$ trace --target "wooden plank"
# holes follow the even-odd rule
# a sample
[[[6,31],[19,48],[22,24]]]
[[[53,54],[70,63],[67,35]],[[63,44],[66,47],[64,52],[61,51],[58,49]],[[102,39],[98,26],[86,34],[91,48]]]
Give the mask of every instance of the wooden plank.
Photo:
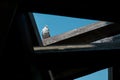
[[[81,43],[88,43],[92,41],[99,39],[97,38],[102,36],[103,36],[103,35],[106,37],[108,36],[105,36],[105,35],[109,35],[107,33],[105,34],[101,35],[102,33],[101,32],[103,31],[102,28],[106,27],[111,24],[114,24],[110,22],[100,21],[98,22],[97,22],[93,24],[88,25],[82,28],[75,29],[65,33],[61,34],[57,36],[52,37],[45,39],[43,39],[43,44],[44,46],[52,44],[56,44],[54,43],[58,44],[62,44],[60,45],[65,44],[69,44],[74,43],[72,44],[78,43],[76,44]],[[106,29],[109,30],[109,27]],[[94,34],[94,38],[93,36]],[[98,31],[95,31],[96,30]]]
[[[58,52],[62,52],[75,51],[83,51],[96,50],[109,50],[116,49],[120,49],[120,44],[119,46],[120,42],[114,42],[112,43],[95,43],[80,45],[66,45],[62,46],[64,45],[60,46],[53,46],[39,47],[34,47],[34,51],[40,53],[42,53],[55,52],[53,53]]]

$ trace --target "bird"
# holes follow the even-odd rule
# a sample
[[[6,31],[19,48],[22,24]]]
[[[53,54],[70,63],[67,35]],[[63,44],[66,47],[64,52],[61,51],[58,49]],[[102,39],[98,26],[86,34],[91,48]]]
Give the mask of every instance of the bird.
[[[45,39],[50,37],[50,33],[49,30],[48,25],[45,25],[42,30],[42,38]]]

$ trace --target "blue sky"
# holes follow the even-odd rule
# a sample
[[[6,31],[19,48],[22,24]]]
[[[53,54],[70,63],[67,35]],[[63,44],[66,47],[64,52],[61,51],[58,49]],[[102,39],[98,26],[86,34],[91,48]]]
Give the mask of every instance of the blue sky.
[[[99,71],[98,71],[88,75],[75,79],[73,80],[108,80],[108,69],[104,69]]]
[[[96,20],[92,20],[80,18],[67,17],[63,16],[53,15],[47,14],[33,13],[35,20],[39,30],[40,35],[41,35],[41,31],[44,26],[47,25],[48,25],[50,31],[50,35],[53,36],[61,34],[68,31],[72,30],[76,28],[82,27],[90,24],[93,23],[97,22]],[[99,71],[83,77],[76,79],[74,80],[108,80],[108,69],[104,69],[104,70]]]
[[[42,29],[45,25],[48,25],[50,31],[50,35],[53,36],[58,35],[65,32],[69,31],[76,28],[82,27],[91,23],[98,22],[95,20],[90,20],[78,18],[68,17],[55,15],[45,14],[33,13],[34,16],[38,27],[40,34]]]

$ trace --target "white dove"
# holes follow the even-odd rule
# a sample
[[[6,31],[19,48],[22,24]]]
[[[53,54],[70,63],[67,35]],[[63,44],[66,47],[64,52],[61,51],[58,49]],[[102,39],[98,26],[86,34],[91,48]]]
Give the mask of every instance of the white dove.
[[[50,37],[50,35],[49,30],[47,24],[42,30],[42,38],[45,39],[49,37]]]

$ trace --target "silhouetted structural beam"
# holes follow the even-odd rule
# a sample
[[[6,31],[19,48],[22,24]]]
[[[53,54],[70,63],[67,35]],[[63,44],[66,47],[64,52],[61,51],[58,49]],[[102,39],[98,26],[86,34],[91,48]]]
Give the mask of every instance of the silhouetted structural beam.
[[[119,24],[115,24],[110,22],[100,21],[98,22],[97,22],[93,24],[91,24],[82,28],[75,29],[65,33],[55,36],[45,39],[43,39],[43,44],[44,46],[51,45],[60,45],[75,44],[87,44],[100,39],[111,36],[115,35],[120,33],[120,29]]]
[[[91,19],[100,20],[109,21],[116,22],[120,22],[120,12],[118,12],[118,8],[120,7],[119,2],[113,2],[113,1],[110,3],[109,4],[106,2],[99,1],[99,4],[98,1],[94,1],[94,3],[91,1],[87,1],[87,2],[83,0],[79,2],[80,1],[76,1],[72,0],[68,2],[69,1],[62,0],[58,1],[52,0],[41,0],[43,1],[39,0],[17,0],[21,2],[19,5],[19,9],[26,12],[35,12],[42,13],[51,14],[65,16],[75,17],[82,18]],[[115,4],[114,6],[110,6],[114,4]],[[107,3],[107,7],[106,5]]]
[[[55,46],[38,47],[34,47],[35,55],[35,59],[37,59],[38,63],[45,61],[44,62],[43,64],[42,62],[40,66],[45,63],[48,64],[49,62],[52,72],[53,72],[53,76],[55,79],[56,80],[70,80],[69,78],[75,79],[74,78],[83,76],[91,73],[101,69],[108,68],[115,64],[119,64],[120,59],[119,56],[120,47],[119,43],[115,43],[117,42],[113,43],[98,43],[82,45],[73,45]]]

